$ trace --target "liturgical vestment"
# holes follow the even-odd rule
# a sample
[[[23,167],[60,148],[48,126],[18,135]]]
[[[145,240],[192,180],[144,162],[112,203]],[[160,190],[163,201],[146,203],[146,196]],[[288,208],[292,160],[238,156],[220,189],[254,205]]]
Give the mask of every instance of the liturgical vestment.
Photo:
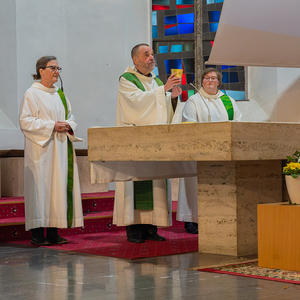
[[[48,88],[38,82],[34,82],[32,86],[25,92],[20,108],[19,119],[20,127],[25,137],[25,148],[24,161],[25,167],[24,174],[25,186],[24,184],[25,206],[25,226],[26,230],[39,227],[50,227],[67,228],[67,185],[68,163],[68,151],[67,138],[69,137],[71,142],[83,140],[67,133],[59,133],[53,131],[54,127],[56,121],[64,121],[68,122],[74,133],[77,127],[76,121],[71,113],[71,107],[67,98],[68,117],[65,121],[65,109],[61,99],[57,92],[57,87]],[[72,227],[83,227],[83,217],[77,163],[74,148],[73,149],[73,155],[74,159],[73,166],[73,218]]]

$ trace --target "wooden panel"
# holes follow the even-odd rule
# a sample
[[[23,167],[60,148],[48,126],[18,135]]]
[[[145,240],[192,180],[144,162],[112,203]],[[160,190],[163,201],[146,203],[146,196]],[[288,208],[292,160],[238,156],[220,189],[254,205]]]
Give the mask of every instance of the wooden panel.
[[[280,269],[300,271],[300,205],[295,205],[279,204],[273,203],[275,204],[266,204],[258,205],[258,263],[260,267],[276,268]]]

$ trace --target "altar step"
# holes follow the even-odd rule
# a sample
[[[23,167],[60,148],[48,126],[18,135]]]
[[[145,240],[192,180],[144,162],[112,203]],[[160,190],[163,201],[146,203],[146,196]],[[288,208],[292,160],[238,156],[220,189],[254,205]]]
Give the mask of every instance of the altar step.
[[[84,218],[84,227],[80,228],[60,229],[60,232],[63,236],[86,233],[93,233],[106,231],[125,230],[125,227],[118,227],[112,224],[113,209],[114,201],[114,191],[108,191],[110,192],[96,193],[86,193],[82,194],[82,203]],[[0,200],[0,242],[16,240],[30,239],[31,233],[25,230],[25,222],[24,201],[24,197],[2,197]],[[178,225],[183,222],[176,221],[176,216],[177,202],[173,202],[172,213],[172,217],[173,225]]]

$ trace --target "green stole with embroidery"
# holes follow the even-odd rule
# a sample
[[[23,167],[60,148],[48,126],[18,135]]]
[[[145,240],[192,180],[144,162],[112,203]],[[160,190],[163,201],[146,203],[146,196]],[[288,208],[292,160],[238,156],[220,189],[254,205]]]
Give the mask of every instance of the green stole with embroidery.
[[[68,149],[68,166],[67,187],[67,220],[68,228],[71,228],[73,220],[73,150],[72,143],[69,138],[70,137],[67,137]],[[67,121],[68,117],[68,111],[67,102],[64,94],[62,90],[58,89],[57,91],[61,99],[65,109],[65,118]]]
[[[228,116],[228,120],[233,120],[234,115],[234,111],[232,103],[228,95],[225,94],[220,97],[227,111]]]
[[[133,182],[134,196],[134,209],[143,210],[153,210],[153,182],[152,180],[148,180],[146,181],[137,181]],[[135,74],[128,72],[126,72],[121,75],[119,79],[122,77],[136,85],[139,89],[145,92],[145,88],[141,82]],[[157,77],[154,77],[155,81],[157,82],[158,86],[160,86],[164,85],[162,81]]]

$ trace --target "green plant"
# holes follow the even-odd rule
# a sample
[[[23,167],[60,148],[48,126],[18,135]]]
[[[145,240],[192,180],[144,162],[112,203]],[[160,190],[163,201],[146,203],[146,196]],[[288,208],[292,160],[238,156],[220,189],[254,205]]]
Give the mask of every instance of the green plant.
[[[287,156],[287,164],[284,168],[283,166],[283,174],[287,175],[291,175],[293,178],[297,178],[300,174],[300,153],[298,150],[291,156],[293,157]]]

